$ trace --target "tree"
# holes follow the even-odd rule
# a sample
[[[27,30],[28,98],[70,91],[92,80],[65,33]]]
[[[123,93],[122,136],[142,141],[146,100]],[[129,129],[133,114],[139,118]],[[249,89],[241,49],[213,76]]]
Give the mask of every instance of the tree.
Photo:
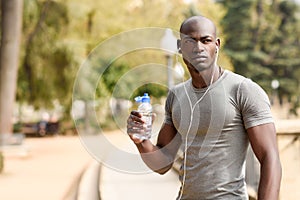
[[[251,20],[251,12],[253,1],[251,0],[233,1],[235,0],[225,0],[219,1],[223,4],[227,11],[224,17],[221,22],[223,29],[225,37],[225,43],[224,48],[226,54],[230,57],[232,61],[234,66],[234,70],[238,73],[245,75],[249,72],[248,62],[249,60],[249,56],[253,49],[253,45],[251,37],[252,27]]]
[[[19,102],[26,102],[38,108],[43,107],[47,108],[52,106],[53,100],[57,99],[58,100],[65,105],[70,104],[68,100],[66,104],[66,99],[70,99],[70,93],[74,73],[72,69],[73,61],[73,56],[69,47],[63,42],[64,36],[67,31],[66,27],[67,27],[69,21],[68,10],[65,4],[51,0],[44,1],[25,1],[24,22],[24,37],[22,66],[19,71],[18,89],[17,98]]]
[[[22,19],[23,1],[21,0],[2,0],[1,10],[2,14],[1,31],[2,33],[0,54],[1,52],[0,61],[0,134],[8,133],[12,133],[12,126],[13,108],[15,100],[17,76],[19,61],[20,44],[21,36]]]
[[[299,105],[299,79],[298,81],[300,60],[298,56],[300,54],[299,41],[299,37],[294,37],[299,35],[299,17],[297,19],[298,5],[291,1],[272,1],[271,3],[263,0],[258,0],[254,1],[250,0],[235,1],[229,0],[220,0],[219,2],[228,10],[221,23],[226,34],[225,51],[231,59],[234,66],[234,70],[238,73],[250,78],[257,82],[270,94],[272,93],[271,82],[275,79],[279,80],[281,86],[277,89],[281,100],[285,97],[291,102],[292,112],[296,114],[295,110]]]
[[[1,0],[1,12],[2,16],[1,23],[1,37],[0,60],[0,137],[0,145],[2,144],[4,134],[12,134],[12,124],[13,110],[15,99],[17,76],[18,67],[19,61],[19,56],[21,33],[22,20],[23,0]],[[0,155],[0,168],[4,167],[3,166],[2,155]]]
[[[291,114],[298,115],[297,111],[296,111],[299,106],[300,101],[299,97],[300,87],[300,83],[299,79],[300,73],[300,57],[299,59],[300,51],[300,36],[299,38],[300,31],[299,24],[300,26],[300,21],[297,17],[297,12],[299,8],[295,3],[288,1],[283,1],[278,3],[277,8],[277,14],[281,17],[279,17],[276,35],[271,42],[275,46],[271,49],[264,48],[269,52],[270,56],[271,55],[268,61],[271,69],[273,73],[273,79],[277,79],[280,83],[278,90],[280,100],[281,104],[285,96],[291,104],[290,111]]]
[[[28,0],[24,2],[22,56],[18,79],[17,98],[18,102],[33,105],[37,108],[48,108],[52,106],[52,101],[57,99],[65,108],[71,106],[72,85],[76,75],[76,71],[79,67],[80,63],[87,59],[88,54],[102,42],[119,33],[137,28],[152,27],[172,28],[176,31],[184,18],[183,10],[188,8],[189,5],[184,4],[182,0],[176,0],[172,1],[164,0],[157,1],[127,0],[121,1],[117,0],[103,1],[85,0],[84,2],[79,0],[66,1],[62,0]],[[157,51],[140,51],[121,57],[127,62],[120,62],[125,64],[131,69],[139,65],[155,62],[161,63],[165,63],[164,53]],[[199,1],[200,8],[204,10],[205,14],[209,14],[220,17],[220,10],[214,8],[215,4],[209,0]],[[105,98],[110,86],[104,84],[109,84],[112,82],[101,80],[101,84],[105,89],[99,90],[100,98]],[[156,89],[151,92],[159,97],[163,94]],[[157,88],[157,86],[146,85],[148,91],[149,88]],[[116,73],[121,72],[112,70],[111,73]],[[159,20],[153,16],[160,16]],[[68,109],[66,109],[66,114],[69,114]],[[115,48],[121,48],[117,44]],[[114,51],[109,48],[108,52]],[[153,36],[149,34],[149,39]],[[205,11],[207,7],[209,11]],[[114,66],[119,65],[113,63]]]

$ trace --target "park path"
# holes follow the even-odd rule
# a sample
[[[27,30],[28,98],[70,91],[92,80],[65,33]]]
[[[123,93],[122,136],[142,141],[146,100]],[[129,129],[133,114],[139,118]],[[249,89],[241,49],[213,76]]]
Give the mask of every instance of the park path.
[[[161,199],[168,200],[172,200],[176,199],[179,190],[180,184],[177,173],[173,170],[168,171],[166,174],[162,175],[152,172],[144,165],[135,146],[128,136],[120,131],[115,131],[104,134],[109,139],[114,146],[118,147],[115,152],[110,152],[110,156],[108,158],[107,163],[114,163],[108,160],[121,159],[125,160],[127,158],[120,156],[118,151],[125,151],[135,155],[134,160],[135,165],[141,165],[135,169],[141,170],[138,174],[133,172],[135,171],[133,170],[130,172],[122,171],[122,169],[114,169],[115,167],[108,164],[102,164],[101,171],[100,184],[100,188],[102,200],[139,200],[141,199],[146,200]],[[132,165],[132,170],[134,167]]]
[[[5,160],[5,165],[4,170],[0,175],[0,200],[19,200],[23,199],[30,200],[62,200],[66,196],[72,185],[78,179],[79,175],[91,161],[91,157],[90,156],[81,144],[78,136],[55,136],[51,137],[39,138],[26,138],[22,147],[18,147],[4,152]]]
[[[22,147],[10,151],[4,152],[5,156],[5,167],[3,172],[0,176],[0,200],[18,200],[22,199],[35,200],[65,200],[68,193],[78,179],[82,171],[93,162],[95,161],[82,144],[81,139],[77,136],[52,136],[54,137],[36,138],[26,138]],[[175,199],[179,188],[179,184],[176,172],[171,171],[162,176],[153,173],[133,174],[121,172],[104,163],[101,168],[100,185],[101,194],[104,200],[131,199],[129,200],[140,199]],[[279,146],[283,168],[283,175],[281,195],[282,200],[295,200],[300,198],[300,193],[298,189],[300,185],[300,179],[298,174],[300,163],[300,156],[299,151],[300,143],[299,139],[290,145],[294,138],[286,136],[280,136],[284,138],[279,141]],[[104,135],[110,140],[112,144],[122,150],[137,153],[136,149],[126,134],[117,131],[108,133]],[[300,120],[281,120],[276,122],[278,131],[300,131]],[[109,159],[115,160],[113,151]]]
[[[52,136],[54,137],[34,138],[26,138],[22,146],[11,149],[4,152],[5,158],[5,166],[4,170],[0,175],[0,200],[18,200],[22,199],[37,200],[69,200],[69,195],[76,186],[81,174],[96,160],[93,157],[84,146],[80,137],[76,136]],[[154,173],[133,174],[121,172],[110,167],[104,161],[101,164],[100,187],[102,200],[127,200],[141,199],[142,194],[144,200],[151,199],[175,199],[179,188],[179,183],[177,175],[173,170],[162,176]],[[127,140],[129,138],[119,131],[115,131],[104,135],[115,145],[118,145],[122,151],[134,151],[135,149],[131,141]],[[114,156],[115,152],[111,151],[109,159],[114,160]],[[141,160],[136,162],[142,162]]]

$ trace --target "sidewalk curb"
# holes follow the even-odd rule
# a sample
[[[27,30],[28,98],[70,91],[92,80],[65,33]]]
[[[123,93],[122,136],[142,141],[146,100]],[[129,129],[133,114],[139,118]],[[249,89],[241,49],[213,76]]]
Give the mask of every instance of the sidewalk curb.
[[[76,200],[78,195],[78,192],[80,181],[84,173],[88,166],[85,166],[78,174],[71,183],[71,184],[68,190],[62,199],[63,200]]]
[[[76,200],[101,200],[99,185],[100,177],[101,166],[97,161],[93,161],[87,168],[82,175],[78,186],[77,196]]]

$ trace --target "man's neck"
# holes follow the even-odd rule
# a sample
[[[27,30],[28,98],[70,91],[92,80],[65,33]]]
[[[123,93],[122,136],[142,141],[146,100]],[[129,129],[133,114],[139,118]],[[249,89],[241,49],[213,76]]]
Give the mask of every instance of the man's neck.
[[[212,67],[212,68],[198,72],[197,70],[191,69],[190,68],[190,72],[192,77],[192,83],[195,88],[203,88],[207,87],[212,83],[216,81],[220,77],[221,73],[221,68],[218,66],[216,65]]]

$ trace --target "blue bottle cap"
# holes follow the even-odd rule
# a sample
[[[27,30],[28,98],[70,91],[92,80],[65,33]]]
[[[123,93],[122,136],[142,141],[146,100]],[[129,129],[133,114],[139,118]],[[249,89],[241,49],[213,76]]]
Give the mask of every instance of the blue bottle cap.
[[[150,98],[148,94],[149,93],[144,93],[144,96],[142,98],[142,102],[146,102],[150,103]]]

